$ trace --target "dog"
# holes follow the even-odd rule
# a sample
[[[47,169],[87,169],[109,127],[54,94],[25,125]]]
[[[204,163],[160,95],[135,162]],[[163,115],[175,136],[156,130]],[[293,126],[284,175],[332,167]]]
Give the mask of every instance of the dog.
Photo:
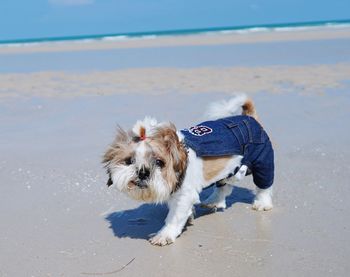
[[[133,199],[155,203],[168,203],[169,211],[165,220],[165,225],[149,240],[151,244],[162,246],[173,243],[182,232],[188,220],[193,218],[193,206],[200,203],[199,193],[208,186],[215,184],[213,192],[201,205],[213,209],[226,209],[225,198],[231,194],[233,186],[247,175],[252,174],[257,191],[252,208],[259,211],[272,209],[272,187],[274,175],[274,152],[269,137],[258,121],[257,115],[253,102],[245,95],[238,95],[229,100],[213,103],[209,108],[206,121],[187,129],[177,130],[174,124],[167,122],[158,123],[153,117],[146,117],[142,120],[137,121],[131,130],[126,131],[119,127],[115,139],[104,154],[103,161],[109,177],[107,185],[113,186]]]

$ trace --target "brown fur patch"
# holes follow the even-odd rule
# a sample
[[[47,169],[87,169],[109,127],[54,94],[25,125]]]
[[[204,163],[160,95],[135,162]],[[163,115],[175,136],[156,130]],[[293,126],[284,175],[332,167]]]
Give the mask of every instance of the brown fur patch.
[[[134,143],[132,140],[132,136],[121,128],[119,127],[118,126],[117,135],[113,142],[108,148],[103,157],[103,158],[102,162],[107,165],[112,162],[119,163],[132,155],[133,148],[129,146],[131,145],[130,144]]]
[[[233,156],[223,156],[221,157],[204,157],[203,160],[203,175],[206,181],[210,181],[211,180],[219,174],[226,166],[232,157]]]
[[[242,115],[248,115],[256,119],[257,120],[258,118],[254,104],[252,100],[251,99],[247,99],[245,103],[243,104],[242,109]]]
[[[187,151],[179,140],[176,131],[176,127],[170,123],[170,124],[159,128],[156,132],[151,138],[150,142],[149,142],[153,150],[157,152],[158,158],[162,159],[165,164],[164,168],[162,170],[163,178],[166,180],[172,191],[175,191],[177,188],[180,176],[183,176],[187,166]]]

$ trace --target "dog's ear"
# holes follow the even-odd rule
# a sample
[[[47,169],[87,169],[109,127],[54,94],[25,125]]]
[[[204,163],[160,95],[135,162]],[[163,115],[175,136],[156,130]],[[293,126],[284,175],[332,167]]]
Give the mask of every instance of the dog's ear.
[[[132,140],[132,136],[129,132],[124,131],[119,125],[117,129],[117,134],[115,139],[111,145],[109,146],[107,150],[103,156],[102,162],[103,164],[107,164],[111,162],[121,150],[128,146],[129,144]]]
[[[161,155],[164,158],[165,166],[162,170],[162,173],[165,179],[168,186],[170,187],[171,191],[176,191],[185,173],[187,165],[187,150],[179,140],[176,132],[176,128],[174,124],[170,123],[163,123],[158,126],[153,135],[151,139],[151,143],[154,144],[155,149],[158,149],[162,152]]]
[[[162,126],[159,130],[158,134],[161,136],[165,146],[167,150],[171,156],[172,157],[174,170],[177,174],[181,174],[186,168],[187,164],[187,151],[181,142],[180,142],[177,134],[175,125],[171,123],[167,123],[167,124]]]

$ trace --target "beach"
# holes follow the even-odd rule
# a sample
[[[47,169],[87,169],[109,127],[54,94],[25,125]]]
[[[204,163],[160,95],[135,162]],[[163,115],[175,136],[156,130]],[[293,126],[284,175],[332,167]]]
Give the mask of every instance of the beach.
[[[350,115],[350,28],[239,34],[195,35],[121,41],[69,42],[0,47],[0,173],[1,187],[0,276],[281,276],[347,276],[350,269],[349,217],[350,135],[347,119]],[[160,121],[172,121],[179,129],[191,126],[201,121],[207,105],[213,101],[230,98],[233,93],[246,93],[254,100],[260,120],[270,136],[275,148],[276,175],[274,185],[274,210],[267,212],[256,212],[251,209],[255,188],[250,175],[237,185],[227,199],[228,207],[224,212],[211,213],[197,206],[194,226],[188,226],[174,244],[163,247],[152,246],[146,239],[161,228],[167,212],[166,206],[136,202],[105,185],[108,179],[101,162],[103,153],[112,141],[118,125],[126,129],[146,115],[154,116]],[[202,193],[202,199],[211,192],[209,188]]]

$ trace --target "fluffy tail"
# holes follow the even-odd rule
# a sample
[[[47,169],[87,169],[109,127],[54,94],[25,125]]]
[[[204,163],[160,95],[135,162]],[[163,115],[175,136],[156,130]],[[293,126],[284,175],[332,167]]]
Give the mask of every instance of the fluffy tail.
[[[224,100],[217,102],[213,103],[210,105],[206,114],[206,118],[211,120],[215,120],[221,118],[237,115],[248,115],[254,117],[256,120],[258,117],[252,100],[247,97],[246,95],[242,94],[243,95],[238,95],[228,100]]]

